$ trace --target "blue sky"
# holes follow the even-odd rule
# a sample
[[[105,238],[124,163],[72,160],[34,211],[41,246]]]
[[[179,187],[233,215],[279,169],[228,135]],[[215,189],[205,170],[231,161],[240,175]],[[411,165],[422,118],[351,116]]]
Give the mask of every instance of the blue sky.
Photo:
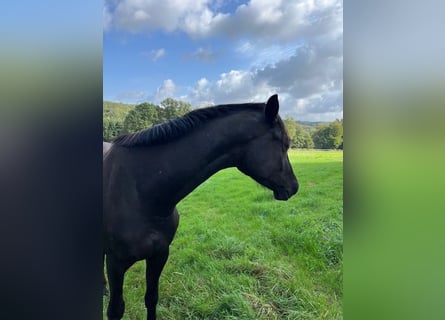
[[[343,117],[343,3],[337,0],[262,0],[240,1],[202,0],[167,0],[163,1],[147,0],[106,0],[104,7],[103,68],[104,100],[136,103],[147,101],[157,103],[168,97],[190,102],[195,107],[215,104],[266,101],[271,94],[278,93],[280,101],[280,112],[282,116],[289,115],[298,120],[319,121],[330,121]]]

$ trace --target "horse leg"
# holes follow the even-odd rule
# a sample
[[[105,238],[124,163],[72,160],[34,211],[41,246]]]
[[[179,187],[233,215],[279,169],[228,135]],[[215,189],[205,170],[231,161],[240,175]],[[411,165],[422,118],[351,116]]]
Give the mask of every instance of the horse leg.
[[[156,255],[146,260],[146,286],[145,303],[147,310],[147,320],[156,320],[156,307],[158,300],[158,293],[159,279],[164,266],[167,261],[169,253],[168,246],[167,249],[161,251]]]
[[[125,304],[123,298],[123,289],[124,275],[127,270],[132,264],[126,261],[122,261],[115,258],[111,255],[107,254],[106,260],[108,280],[110,289],[110,298],[107,310],[107,316],[109,320],[118,320],[122,318],[124,313],[125,308]]]

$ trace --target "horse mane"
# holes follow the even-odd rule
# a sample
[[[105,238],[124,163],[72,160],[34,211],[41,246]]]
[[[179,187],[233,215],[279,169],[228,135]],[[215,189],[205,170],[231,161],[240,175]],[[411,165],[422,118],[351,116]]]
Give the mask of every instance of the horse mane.
[[[155,145],[172,141],[193,131],[213,119],[226,116],[245,111],[262,111],[265,105],[264,103],[247,103],[243,104],[230,104],[213,106],[194,110],[180,117],[173,119],[171,119],[144,130],[133,133],[122,135],[113,140],[113,144],[116,145],[126,147],[134,147]]]

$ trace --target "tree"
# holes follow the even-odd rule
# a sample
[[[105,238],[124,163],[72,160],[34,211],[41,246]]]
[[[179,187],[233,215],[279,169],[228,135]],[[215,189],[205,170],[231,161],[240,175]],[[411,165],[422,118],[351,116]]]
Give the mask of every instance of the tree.
[[[292,117],[288,116],[283,120],[283,122],[285,125],[286,130],[290,140],[291,140],[291,143],[295,138],[297,126],[297,124],[296,122]]]
[[[302,148],[306,149],[313,148],[314,144],[310,135],[300,124],[296,123],[295,136],[292,142],[291,146],[295,148]]]
[[[103,101],[103,141],[110,142],[121,134],[124,127],[124,121],[126,116],[130,110],[134,109],[134,105],[128,104],[119,103],[107,101]]]
[[[155,105],[147,102],[137,105],[133,109],[129,111],[124,121],[122,133],[131,133],[149,128],[154,125],[161,123],[170,119],[179,117],[187,113],[192,109],[190,104],[185,102],[175,100],[171,98],[167,98],[161,102],[160,106]]]
[[[158,111],[159,107],[150,103],[144,103],[137,105],[128,113],[124,121],[124,125],[123,132],[126,133],[131,133],[149,128],[153,125],[159,123],[159,118]]]
[[[124,125],[124,121],[121,119],[115,119],[107,117],[103,119],[103,141],[105,141],[109,142],[120,135],[122,132]]]
[[[306,149],[315,147],[310,135],[305,129],[292,118],[288,116],[283,121],[285,125],[288,135],[291,141],[291,148],[304,148]]]
[[[312,137],[315,147],[321,149],[336,149],[342,146],[343,138],[343,124],[342,120],[337,120],[328,124],[319,125],[313,133]]]
[[[159,122],[163,122],[164,121],[182,116],[191,111],[191,105],[188,103],[172,99],[173,98],[168,98],[164,100],[163,100],[160,105],[158,118]]]

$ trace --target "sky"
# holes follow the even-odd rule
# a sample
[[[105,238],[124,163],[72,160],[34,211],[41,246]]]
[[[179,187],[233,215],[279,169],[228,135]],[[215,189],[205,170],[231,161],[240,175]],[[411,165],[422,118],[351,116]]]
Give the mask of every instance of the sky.
[[[169,97],[190,103],[195,107],[231,103],[264,102],[273,94],[278,93],[282,117],[290,116],[299,121],[330,121],[343,118],[343,2],[338,0],[225,0],[106,0],[103,9],[104,34],[103,39],[103,100],[130,103],[152,102],[157,104]]]

